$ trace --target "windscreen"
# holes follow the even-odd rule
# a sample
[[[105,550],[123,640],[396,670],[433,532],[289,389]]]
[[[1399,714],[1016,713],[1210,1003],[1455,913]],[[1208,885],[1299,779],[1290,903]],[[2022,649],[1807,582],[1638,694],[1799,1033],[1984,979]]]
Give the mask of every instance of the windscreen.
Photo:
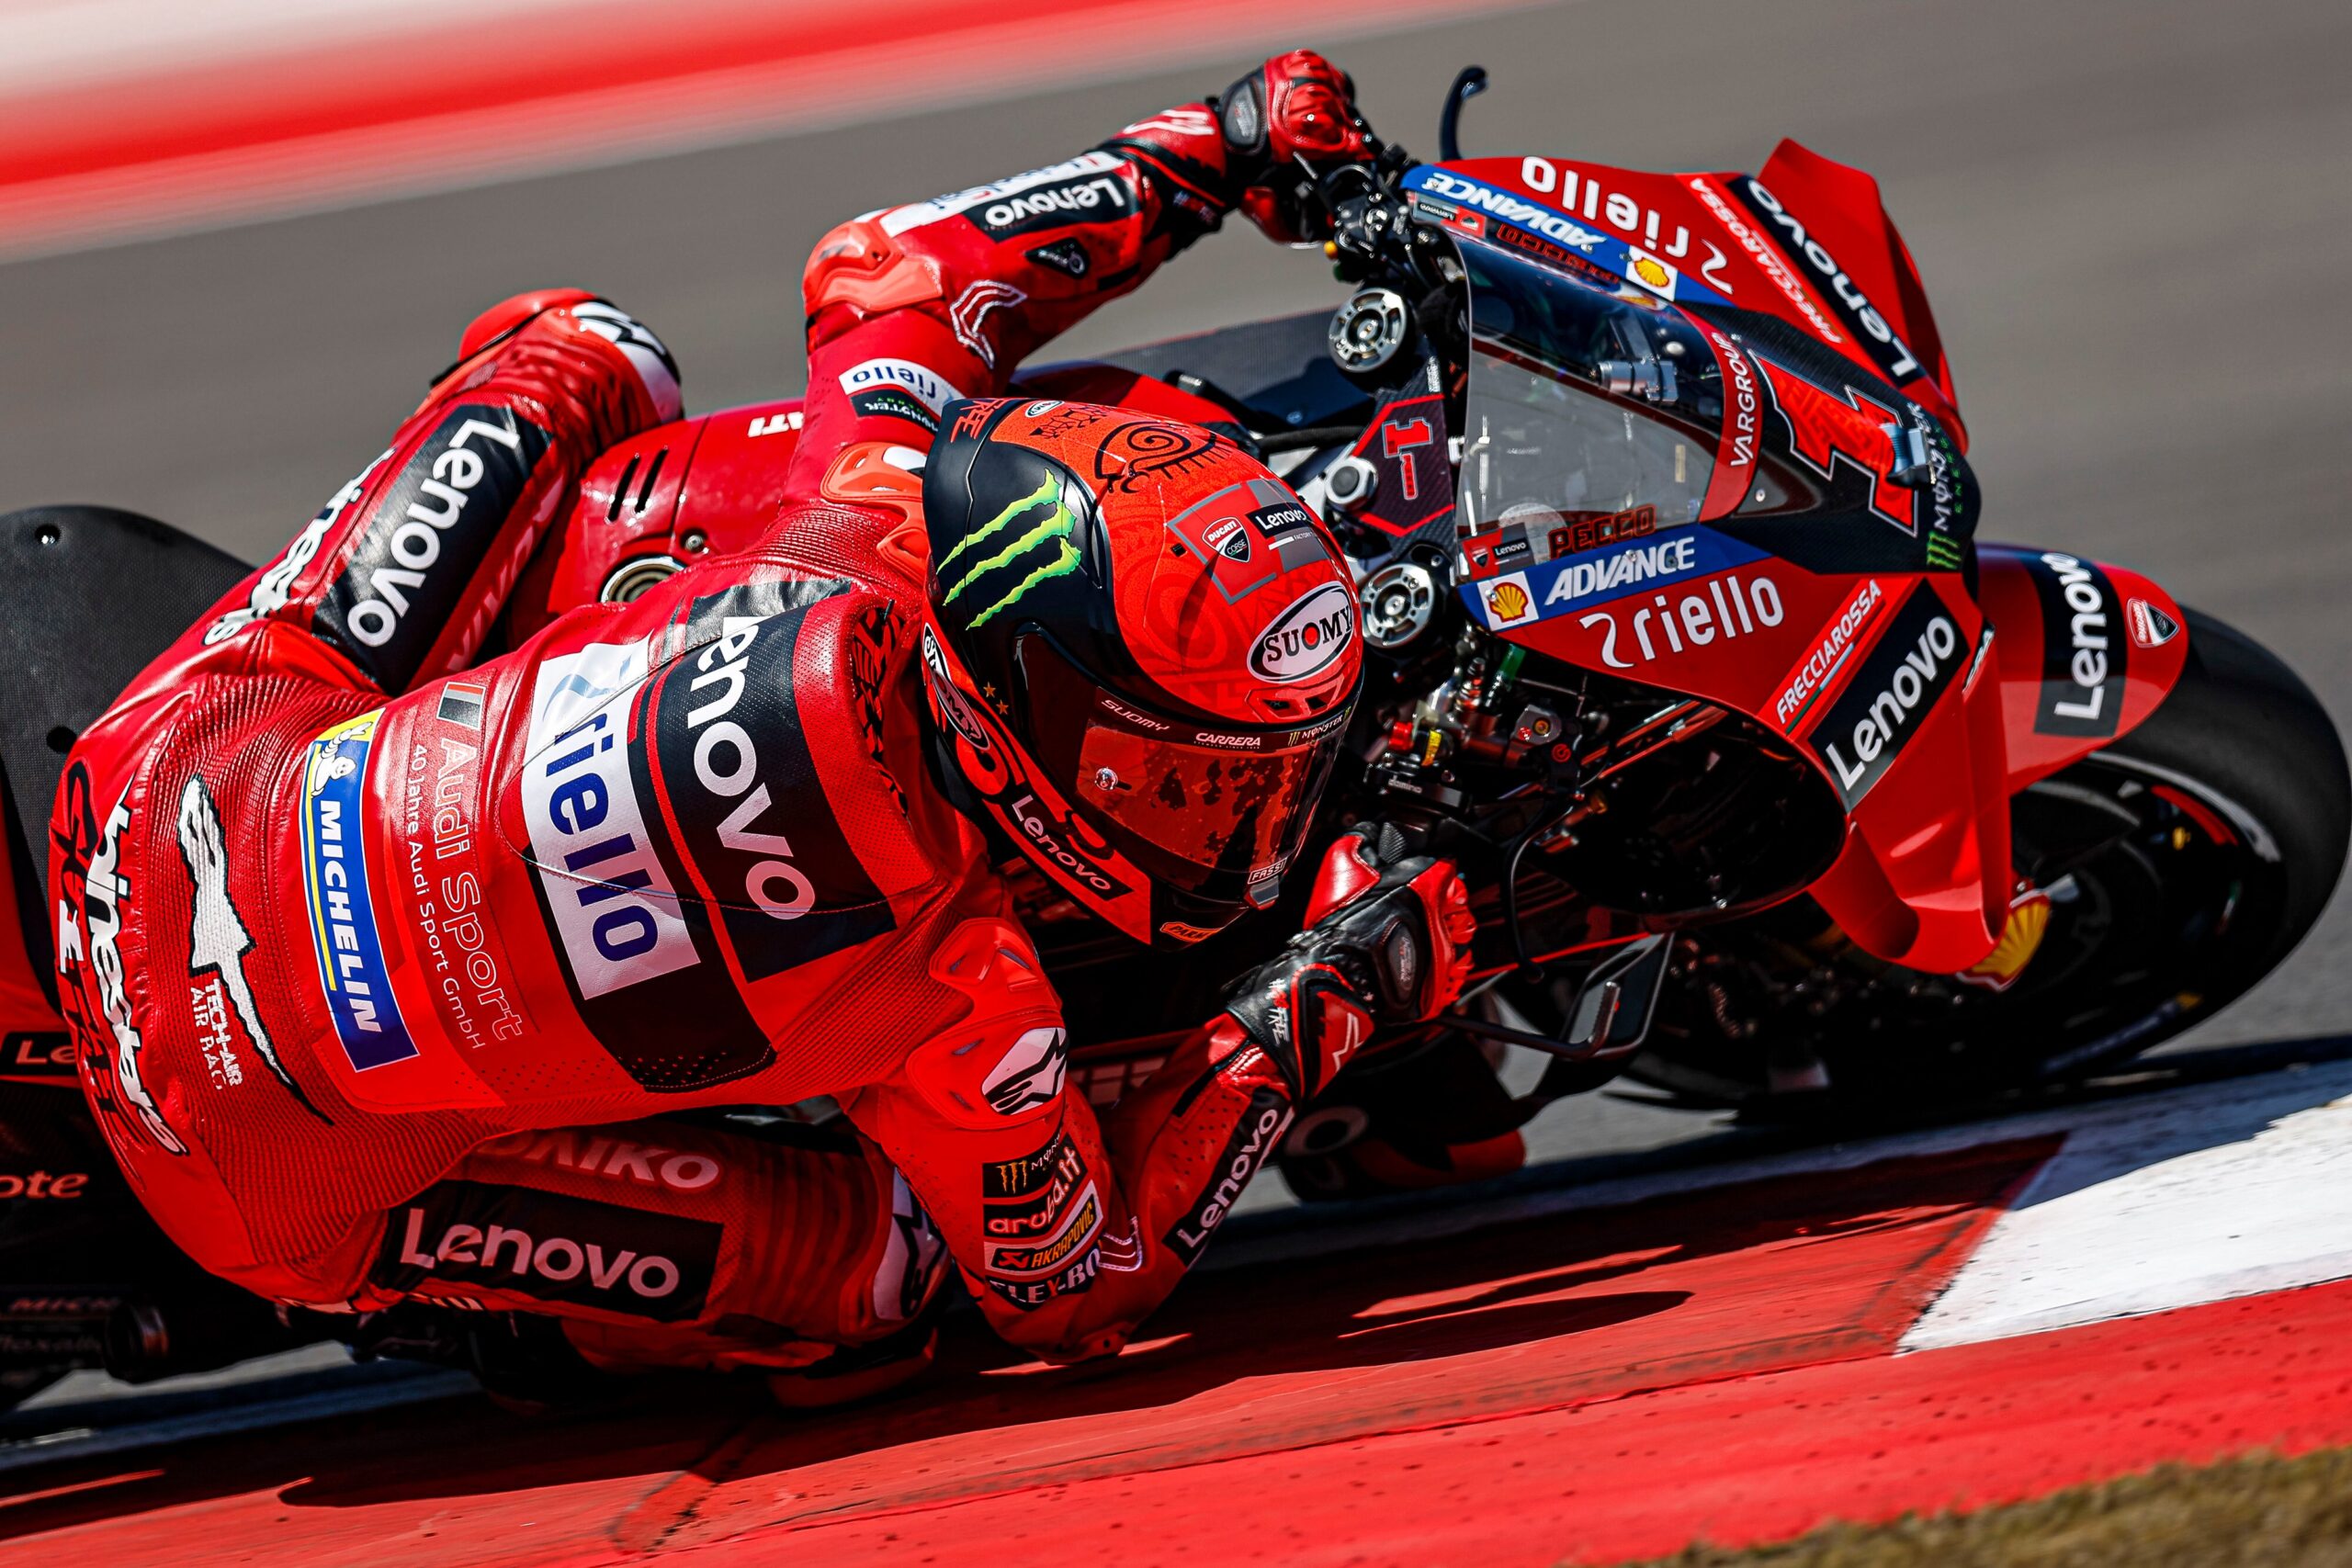
[[[1613,522],[1647,508],[1650,526],[1696,521],[1713,469],[1721,410],[1712,353],[1690,325],[1662,300],[1629,283],[1589,283],[1479,243],[1458,246],[1469,283],[1472,335],[1460,498],[1471,534],[1523,524],[1539,560],[1611,542]]]

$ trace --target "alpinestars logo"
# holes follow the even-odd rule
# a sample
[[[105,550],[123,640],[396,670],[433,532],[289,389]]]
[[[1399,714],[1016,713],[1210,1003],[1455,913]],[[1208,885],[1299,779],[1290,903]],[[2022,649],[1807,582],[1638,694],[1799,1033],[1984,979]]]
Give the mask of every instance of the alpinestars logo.
[[[944,1242],[900,1174],[893,1170],[891,1213],[892,1230],[873,1280],[871,1302],[877,1321],[901,1322],[913,1317],[929,1299],[942,1277],[946,1252]]]
[[[1067,1060],[1064,1030],[1053,1027],[1037,1027],[1023,1032],[1000,1059],[980,1086],[983,1096],[999,1114],[1010,1118],[1055,1102],[1062,1091]]]
[[[599,299],[571,306],[571,314],[580,325],[616,344],[628,357],[648,392],[662,422],[678,420],[683,411],[678,366],[664,344],[648,328],[619,309]]]
[[[1010,586],[967,620],[967,628],[977,629],[1048,580],[1076,573],[1081,562],[1072,540],[1076,520],[1050,477],[1035,491],[1011,503],[952,548],[933,568],[939,581],[946,581],[961,562],[965,563],[940,600],[943,604],[953,604],[985,579],[1011,569],[1023,573]]]
[[[169,1153],[184,1156],[188,1150],[164,1119],[141,1076],[142,1036],[135,1025],[119,942],[123,921],[122,902],[132,890],[122,874],[121,839],[131,819],[127,785],[107,816],[86,869],[82,904],[88,935],[88,957],[97,983],[99,1005],[116,1042],[115,1072],[118,1088],[149,1134]]]
[[[230,897],[224,837],[217,807],[201,775],[192,775],[183,791],[178,809],[177,838],[192,884],[188,969],[192,979],[209,971],[216,976],[253,1046],[279,1082],[305,1107],[317,1111],[286,1069],[259,1016],[243,962],[256,945]]]
[[[958,341],[988,367],[996,367],[996,352],[984,329],[985,319],[994,310],[1017,307],[1027,300],[1025,292],[998,279],[982,279],[970,284],[956,300],[950,311],[951,325]]]

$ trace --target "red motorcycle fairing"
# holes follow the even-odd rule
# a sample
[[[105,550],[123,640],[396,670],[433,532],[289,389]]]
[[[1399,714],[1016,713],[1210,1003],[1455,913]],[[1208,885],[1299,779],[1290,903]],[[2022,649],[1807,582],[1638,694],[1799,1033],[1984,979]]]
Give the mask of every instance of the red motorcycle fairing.
[[[1980,546],[1979,600],[1999,632],[1994,647],[2007,755],[2004,793],[2013,794],[2128,734],[2156,710],[2180,679],[2189,649],[2185,614],[2172,595],[2141,573],[2051,548],[1990,544]]]
[[[1439,219],[1457,233],[1506,244],[1608,287],[1626,281],[1670,300],[1723,305],[1775,315],[1918,402],[1948,427],[1963,453],[1967,446],[1948,364],[1916,265],[1882,201],[1873,177],[1783,139],[1758,176],[1736,172],[1655,174],[1534,155],[1460,160],[1411,171],[1406,186],[1454,209]]]
[[[1543,158],[1478,160],[1411,172],[1418,212],[1453,230],[1472,292],[1471,438],[1481,469],[1463,479],[1477,517],[1464,553],[1464,594],[1492,632],[1568,662],[1703,699],[1751,717],[1801,746],[1844,810],[1847,837],[1830,870],[1808,889],[1867,952],[1920,970],[1957,972],[1992,951],[2011,895],[2005,726],[1999,682],[1988,681],[1991,628],[1961,574],[1979,502],[1952,420],[1949,373],[1909,263],[1866,177],[1785,144],[1773,164],[1811,198],[1803,204],[1747,175],[1646,175]],[[1621,418],[1630,446],[1542,469],[1546,442],[1605,441],[1562,407],[1582,401]],[[1555,513],[1560,480],[1579,496],[1588,472],[1603,496],[1640,486],[1630,511]],[[1896,303],[1876,304],[1857,276],[1881,279]],[[1871,260],[1840,266],[1832,241]],[[1629,451],[1647,464],[1637,481],[1622,466]],[[1665,368],[1639,377],[1627,354]]]

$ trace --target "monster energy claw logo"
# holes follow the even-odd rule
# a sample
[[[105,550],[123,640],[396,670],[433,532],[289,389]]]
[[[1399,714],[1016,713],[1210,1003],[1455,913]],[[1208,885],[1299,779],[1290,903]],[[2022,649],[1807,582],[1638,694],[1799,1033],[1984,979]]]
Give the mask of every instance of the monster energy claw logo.
[[[945,592],[942,603],[953,604],[984,576],[1001,568],[1026,563],[1050,544],[1052,558],[1030,566],[1017,582],[967,622],[967,628],[977,628],[1018,602],[1032,589],[1047,580],[1075,572],[1080,560],[1071,541],[1075,519],[1061,497],[1058,480],[1049,476],[1036,491],[1012,503],[957,545],[937,565],[943,581],[959,557],[1012,528],[1019,520],[1035,515],[1035,520],[993,553],[978,559]]]

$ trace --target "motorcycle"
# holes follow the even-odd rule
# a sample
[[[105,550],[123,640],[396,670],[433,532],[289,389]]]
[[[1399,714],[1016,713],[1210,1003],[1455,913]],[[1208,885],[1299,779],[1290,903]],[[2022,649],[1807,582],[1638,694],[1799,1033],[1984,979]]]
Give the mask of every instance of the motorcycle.
[[[1301,186],[1328,217],[1340,306],[1022,374],[1014,395],[1122,404],[1211,428],[1256,450],[1328,524],[1355,569],[1358,615],[1269,621],[1269,640],[1361,636],[1368,673],[1307,858],[1351,823],[1381,822],[1461,864],[1480,921],[1471,986],[1442,1019],[1374,1043],[1292,1127],[1277,1161],[1306,1200],[1446,1184],[1515,1165],[1520,1128],[1546,1104],[1625,1077],[1685,1102],[1767,1111],[1917,1103],[2062,1080],[2108,1069],[2214,1014],[2276,966],[2317,920],[2352,840],[2352,781],[2333,724],[2301,680],[2258,643],[2132,570],[2056,548],[1979,541],[1981,500],[1942,344],[1914,265],[1869,175],[1784,141],[1758,174],[1644,174],[1550,156],[1463,157],[1457,118],[1484,77],[1473,67],[1449,94],[1435,163],[1388,145]],[[122,1186],[85,1117],[47,985],[41,838],[60,755],[131,676],[246,570],[164,525],[96,508],[47,508],[0,518],[10,606],[0,645],[0,739],[18,923],[0,922],[0,1134],[15,1174],[0,1174],[0,1365],[20,1393],[71,1364],[160,1376],[348,1326],[287,1323],[178,1260]],[[581,603],[629,599],[692,563],[750,547],[775,513],[800,404],[778,399],[650,429],[603,455],[512,599],[505,645]],[[1231,978],[1296,928],[1306,877],[1271,908],[1182,954],[1145,952],[1080,918],[1007,848],[1007,870],[1067,1005],[1077,1080],[1102,1105],[1150,1074],[1178,1035],[1136,1032],[1132,997],[1171,1023],[1206,1016]],[[1237,596],[1255,582],[1248,523],[1193,540]],[[1532,1092],[1508,1092],[1496,1065],[1512,1044],[1550,1058]]]

